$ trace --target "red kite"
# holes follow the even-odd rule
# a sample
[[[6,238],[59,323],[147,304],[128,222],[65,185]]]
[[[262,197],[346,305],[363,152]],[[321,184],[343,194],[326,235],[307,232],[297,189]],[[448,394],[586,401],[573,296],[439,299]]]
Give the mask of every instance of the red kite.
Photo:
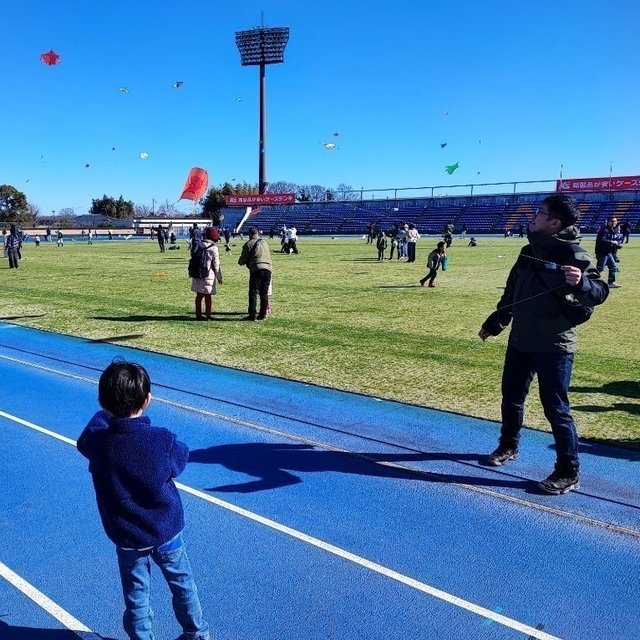
[[[51,49],[48,53],[43,53],[40,58],[46,65],[51,66],[59,64],[60,60],[60,56]]]
[[[199,168],[193,167],[190,172],[182,192],[180,199],[188,199],[196,202],[201,199],[208,187],[208,174],[206,170]]]

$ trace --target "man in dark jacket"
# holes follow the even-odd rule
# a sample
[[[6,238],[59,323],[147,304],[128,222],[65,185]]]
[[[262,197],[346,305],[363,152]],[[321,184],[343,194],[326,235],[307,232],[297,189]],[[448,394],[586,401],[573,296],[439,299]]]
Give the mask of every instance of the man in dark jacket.
[[[272,266],[268,244],[260,238],[260,231],[255,227],[250,227],[249,232],[249,239],[244,245],[238,261],[238,265],[246,265],[250,272],[249,287],[248,315],[244,319],[252,321],[265,319],[269,305],[269,287],[271,282]],[[257,312],[257,298],[260,298],[260,308]]]
[[[497,335],[513,321],[506,353],[502,381],[502,423],[499,447],[487,458],[487,465],[499,466],[518,458],[519,433],[523,425],[524,405],[534,374],[538,375],[540,398],[555,439],[557,459],[554,472],[538,486],[547,493],[558,494],[579,489],[578,435],[570,410],[568,394],[574,356],[577,348],[576,326],[590,315],[587,308],[600,304],[608,297],[608,288],[596,268],[593,260],[579,244],[579,233],[575,226],[580,211],[575,200],[565,195],[554,195],[545,199],[530,224],[528,240],[509,275],[504,293],[496,309],[483,324],[478,334],[482,340]]]
[[[596,238],[595,249],[597,260],[597,267],[600,272],[604,271],[605,265],[608,269],[608,284],[610,288],[618,288],[623,286],[616,282],[617,265],[616,254],[619,247],[622,242],[622,235],[619,230],[617,217],[612,216],[607,219],[607,223],[599,231]]]
[[[20,251],[21,241],[19,232],[16,226],[13,223],[10,228],[10,232],[5,241],[5,249],[9,262],[10,269],[17,268],[19,267],[20,259],[21,258]]]

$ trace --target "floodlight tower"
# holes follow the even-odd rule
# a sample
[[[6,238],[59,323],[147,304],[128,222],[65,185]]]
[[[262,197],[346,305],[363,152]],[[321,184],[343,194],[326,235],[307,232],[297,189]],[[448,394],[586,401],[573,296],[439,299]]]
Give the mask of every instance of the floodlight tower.
[[[259,179],[258,184],[259,194],[264,194],[267,185],[266,176],[266,100],[265,96],[266,80],[265,68],[267,64],[284,63],[284,51],[289,39],[289,27],[273,28],[265,28],[261,26],[247,31],[236,32],[235,36],[236,44],[240,53],[242,66],[260,66],[259,87],[260,100],[259,117]]]

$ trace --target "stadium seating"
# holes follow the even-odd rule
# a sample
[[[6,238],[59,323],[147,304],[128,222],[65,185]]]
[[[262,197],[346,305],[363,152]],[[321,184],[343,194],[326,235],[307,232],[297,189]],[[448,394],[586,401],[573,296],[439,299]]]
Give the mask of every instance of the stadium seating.
[[[412,198],[392,200],[368,200],[313,202],[296,203],[292,205],[262,206],[261,211],[253,221],[264,233],[272,229],[277,233],[284,226],[295,226],[300,235],[363,235],[372,224],[385,231],[391,230],[396,223],[414,223],[421,234],[441,234],[446,224],[452,223],[457,233],[466,225],[468,234],[502,234],[507,229],[517,235],[520,225],[527,223],[548,193],[508,195],[474,197],[436,198]],[[633,230],[640,231],[640,193],[625,194],[627,199],[612,200],[609,192],[573,194],[578,200],[581,213],[578,223],[584,233],[596,232],[610,215],[616,215],[620,221],[629,220]]]

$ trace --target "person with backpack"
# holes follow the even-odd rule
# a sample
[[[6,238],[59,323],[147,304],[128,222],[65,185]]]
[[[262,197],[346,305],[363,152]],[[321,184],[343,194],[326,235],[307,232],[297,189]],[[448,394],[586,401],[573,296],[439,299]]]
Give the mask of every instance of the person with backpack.
[[[249,239],[244,245],[238,261],[238,265],[244,265],[250,270],[249,285],[248,314],[244,319],[250,321],[265,320],[269,306],[269,290],[272,274],[272,266],[269,247],[267,243],[261,239],[259,230],[252,226],[249,230]],[[258,312],[257,305],[258,297],[260,301],[260,307]]]
[[[196,292],[195,303],[195,311],[196,321],[212,320],[212,296],[216,294],[216,284],[223,282],[218,248],[216,244],[219,240],[219,234],[217,230],[211,227],[206,227],[204,240],[196,240],[196,246],[190,258],[188,273],[192,278],[191,291]],[[205,314],[202,313],[202,304],[204,300]]]
[[[496,336],[513,321],[506,352],[502,378],[502,423],[499,445],[487,458],[486,465],[499,466],[519,458],[519,435],[523,425],[524,407],[531,382],[537,373],[541,403],[555,439],[556,462],[554,471],[538,485],[541,491],[556,495],[579,489],[578,433],[571,414],[568,393],[577,341],[576,326],[590,317],[593,307],[606,301],[609,291],[593,259],[580,245],[579,230],[575,227],[580,211],[576,200],[561,193],[545,198],[529,226],[528,244],[524,246],[508,277],[505,289],[496,309],[483,324],[478,334],[483,341],[490,336]]]

